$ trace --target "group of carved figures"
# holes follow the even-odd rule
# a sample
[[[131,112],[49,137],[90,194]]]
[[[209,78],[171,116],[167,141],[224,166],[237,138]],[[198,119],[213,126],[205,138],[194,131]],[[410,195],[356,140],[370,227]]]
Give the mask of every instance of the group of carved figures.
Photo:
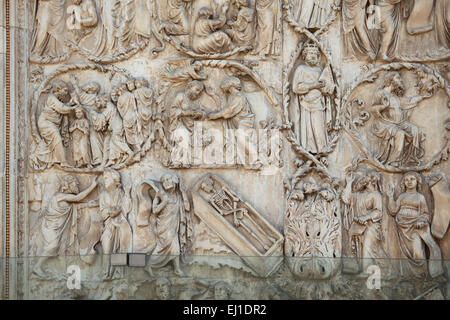
[[[144,201],[144,207],[140,206],[136,220],[131,223],[131,213],[133,209],[131,193],[131,187],[124,189],[120,173],[112,169],[106,169],[103,174],[95,179],[87,189],[80,191],[78,178],[74,175],[65,175],[61,177],[59,190],[52,195],[48,203],[42,210],[42,214],[37,221],[34,233],[35,254],[41,257],[34,266],[33,272],[40,277],[47,278],[51,276],[46,270],[46,263],[51,257],[59,255],[81,255],[85,262],[92,263],[93,256],[97,253],[95,248],[100,243],[101,251],[104,256],[103,261],[104,279],[110,278],[114,275],[114,271],[110,264],[111,254],[133,252],[134,235],[137,227],[146,229],[145,238],[151,237],[150,233],[154,233],[156,240],[147,247],[147,254],[152,254],[148,264],[147,271],[151,274],[153,268],[162,267],[173,261],[175,273],[180,276],[184,274],[180,268],[180,254],[184,252],[186,244],[192,236],[191,223],[188,212],[190,207],[184,191],[180,185],[180,179],[173,174],[164,174],[160,181],[150,181],[153,197],[149,193],[142,195],[140,201]],[[91,226],[89,232],[82,238],[78,229],[79,211],[84,207],[98,208],[98,213],[102,222],[98,228]],[[98,200],[83,202],[98,186]],[[147,231],[150,221],[152,229]],[[91,221],[95,220],[92,216]]]
[[[50,167],[55,164],[65,168],[75,167],[79,168],[108,167],[128,163],[135,159],[141,159],[143,145],[149,138],[153,130],[153,121],[157,113],[153,104],[154,94],[145,78],[131,79],[112,88],[110,94],[100,94],[101,88],[97,82],[91,82],[79,87],[76,77],[71,76],[73,89],[72,93],[68,84],[61,80],[56,80],[52,83],[50,91],[45,97],[42,108],[37,120],[37,127],[42,141],[33,157],[32,163],[35,168]],[[73,151],[74,166],[69,165],[66,147],[70,146]]]
[[[68,44],[75,44],[94,56],[122,55],[145,40],[150,38],[153,33],[152,18],[152,7],[144,0],[115,0],[111,1],[79,0],[70,1],[62,0],[36,0],[34,4],[36,13],[32,39],[31,54],[31,60],[36,62],[45,61],[47,57],[56,61],[69,52]]]
[[[385,193],[382,187],[381,175],[378,171],[368,168],[357,168],[348,172],[344,189],[333,189],[333,183],[321,183],[312,177],[301,179],[295,174],[292,183],[294,187],[289,193],[285,229],[285,255],[298,258],[325,257],[331,260],[341,254],[340,233],[340,216],[346,234],[349,251],[343,248],[342,257],[344,257],[343,271],[352,273],[367,272],[368,266],[375,264],[383,268],[384,275],[391,277],[395,276],[394,268],[385,249],[395,246],[392,239],[398,239],[401,256],[401,263],[399,274],[406,279],[438,278],[445,275],[440,247],[436,239],[442,239],[449,228],[447,210],[440,205],[436,205],[433,200],[445,203],[448,207],[450,193],[447,182],[442,174],[432,174],[425,178],[417,172],[408,172],[402,175],[399,187],[389,184]],[[388,215],[395,218],[396,236],[390,237],[385,234],[382,221],[388,219]],[[329,277],[331,272],[325,267],[321,275],[306,274],[305,279],[320,279]],[[295,268],[295,259],[291,270],[299,277],[306,271],[302,265],[302,272]],[[356,260],[356,266],[351,263],[351,256]],[[300,258],[297,264],[303,264]],[[316,220],[316,216],[323,217]]]
[[[433,48],[442,53],[436,56],[446,56],[449,46],[449,14],[448,1],[442,0],[342,0],[342,12],[345,48],[347,57],[366,58],[389,61],[404,56],[433,56],[428,50]],[[421,42],[425,45],[422,53],[410,51],[417,48],[410,45],[410,41]]]
[[[32,40],[31,60],[37,62],[48,62],[61,60],[69,54],[71,46],[94,57],[116,56],[127,55],[129,51],[135,49],[152,37],[161,42],[161,31],[170,36],[189,36],[189,46],[196,54],[210,54],[231,52],[238,47],[248,51],[253,48],[253,53],[263,56],[280,54],[281,14],[281,5],[279,0],[232,0],[222,1],[218,4],[212,1],[211,6],[198,8],[194,0],[169,0],[164,3],[148,0],[115,0],[111,1],[79,0],[72,1],[58,0],[41,1],[37,0],[35,6],[36,17]],[[166,14],[161,19],[157,13],[163,10]]]
[[[387,214],[395,218],[396,237],[402,257],[400,271],[401,276],[414,279],[439,278],[445,275],[440,247],[436,239],[442,239],[447,232],[449,220],[446,210],[450,197],[449,187],[443,174],[432,174],[425,178],[417,172],[408,172],[403,175],[398,189],[391,183],[383,193],[381,175],[377,170],[366,168],[357,168],[348,172],[344,188],[338,180],[330,179],[324,172],[301,163],[293,179],[287,203],[285,224],[284,255],[290,260],[288,264],[295,276],[305,279],[326,279],[332,277],[339,265],[335,260],[343,256],[345,261],[354,256],[358,265],[350,272],[363,272],[372,264],[383,266],[390,276],[395,275],[384,244],[385,238],[382,221],[387,219]],[[59,189],[49,199],[37,221],[33,235],[34,254],[41,257],[32,270],[40,277],[50,277],[45,270],[45,264],[51,256],[80,254],[85,262],[92,263],[92,257],[99,252],[99,243],[103,257],[104,279],[112,277],[113,273],[110,263],[110,255],[116,253],[130,253],[134,250],[150,255],[145,270],[152,276],[152,268],[161,268],[173,261],[175,275],[184,276],[180,263],[181,257],[189,252],[194,239],[193,210],[188,196],[179,178],[173,173],[162,174],[161,181],[144,179],[132,186],[128,183],[123,186],[120,172],[108,168],[96,179],[82,192],[77,177],[73,175],[61,176]],[[276,242],[271,231],[254,220],[235,192],[225,186],[221,187],[207,176],[201,183],[200,189],[208,195],[206,199],[211,208],[224,217],[232,214],[233,218],[227,222],[235,228],[241,227],[249,239],[266,251]],[[78,228],[80,211],[85,207],[97,208],[101,223],[81,237]],[[347,235],[350,251],[342,249],[341,222]],[[98,187],[98,200],[84,201]],[[307,259],[317,257],[312,264]],[[387,247],[395,245],[391,241]],[[90,221],[97,220],[91,216]]]
[[[163,22],[163,28],[168,35],[191,35],[190,42],[194,52],[200,54],[209,54],[231,52],[238,46],[248,50],[253,48],[253,52],[263,56],[280,54],[280,43],[278,38],[280,34],[281,12],[279,0],[242,0],[220,1],[220,4],[215,4],[216,8],[210,7],[200,7],[194,15],[195,1],[177,0],[170,0],[167,5],[168,9],[167,21]]]

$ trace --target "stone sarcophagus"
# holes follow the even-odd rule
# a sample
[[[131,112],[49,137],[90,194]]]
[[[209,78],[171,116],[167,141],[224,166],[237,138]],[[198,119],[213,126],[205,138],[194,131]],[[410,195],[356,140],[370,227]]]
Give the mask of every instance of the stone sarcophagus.
[[[283,259],[283,236],[255,209],[247,202],[241,199],[224,180],[215,175],[209,174],[198,181],[192,190],[192,196],[195,214],[211,229],[237,254],[255,271],[261,276],[266,277],[275,271]]]

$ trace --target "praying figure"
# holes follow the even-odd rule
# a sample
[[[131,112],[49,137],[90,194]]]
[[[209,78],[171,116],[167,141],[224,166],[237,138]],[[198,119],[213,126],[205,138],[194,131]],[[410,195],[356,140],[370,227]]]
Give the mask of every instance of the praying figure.
[[[68,131],[72,134],[73,148],[73,155],[76,167],[80,168],[85,167],[92,168],[91,161],[91,154],[89,138],[89,123],[85,116],[84,109],[79,105],[75,110],[75,115],[76,119],[72,123]]]

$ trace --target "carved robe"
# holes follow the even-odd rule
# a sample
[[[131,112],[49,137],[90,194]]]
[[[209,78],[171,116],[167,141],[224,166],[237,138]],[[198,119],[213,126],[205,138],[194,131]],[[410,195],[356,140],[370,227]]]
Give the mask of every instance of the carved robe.
[[[297,20],[300,24],[304,25],[307,28],[321,28],[325,26],[329,18],[331,10],[331,4],[332,0],[300,0],[298,7]]]
[[[149,263],[152,267],[159,268],[164,266],[171,261],[179,256],[181,252],[181,248],[184,243],[186,236],[187,221],[184,202],[182,195],[178,192],[171,193],[162,191],[160,191],[165,193],[165,197],[167,197],[167,204],[156,216],[155,230],[156,236],[156,246],[151,255]]]
[[[256,0],[256,16],[257,14],[256,23],[257,23],[256,27],[257,35],[256,40],[257,46],[254,51],[258,54],[263,55],[275,55],[279,54],[279,45],[281,29],[279,19],[280,15],[279,0]]]
[[[396,220],[401,252],[408,260],[408,270],[413,273],[416,277],[424,277],[427,271],[426,260],[425,245],[430,249],[429,273],[432,277],[436,277],[444,273],[442,262],[442,255],[439,246],[432,237],[429,223],[424,228],[418,229],[415,226],[418,221],[424,221],[429,222],[430,219],[429,215],[428,206],[424,196],[418,192],[410,193],[405,192],[400,195],[397,201],[399,209],[395,219]]]
[[[135,97],[133,93],[126,91],[119,98],[117,104],[117,108],[123,120],[123,126],[125,130],[125,135],[128,143],[134,147],[132,148],[139,148],[142,141],[140,122],[138,120],[137,107]]]
[[[414,3],[412,11],[409,16],[406,27],[408,32],[413,35],[430,31],[433,30],[434,0],[414,0]]]
[[[313,67],[306,65],[300,65],[295,72],[293,82],[293,92],[298,95],[298,104],[300,111],[295,122],[295,131],[302,146],[309,152],[316,154],[325,153],[328,149],[328,137],[327,126],[331,121],[331,102],[324,94],[324,92],[332,92],[335,86],[329,80],[327,76],[328,70],[323,71],[320,67]],[[303,84],[311,84],[316,82],[320,79],[324,80],[327,84],[322,90],[314,89],[307,92],[299,88]]]
[[[218,31],[220,21],[217,19],[200,18],[200,19],[196,21],[194,29],[193,46],[194,51],[201,54],[210,54],[227,52],[232,50],[233,46],[230,38],[227,34],[222,31]]]
[[[435,15],[434,27],[439,45],[440,45],[446,48],[450,48],[450,2],[446,0],[436,0]]]
[[[119,253],[128,253],[132,251],[132,231],[127,219],[127,215],[131,208],[131,202],[121,187],[117,187],[114,191],[110,192],[106,190],[100,193],[99,198],[100,212],[104,220],[104,226],[101,241],[104,254]],[[121,213],[114,217],[111,217],[111,211],[118,207],[122,209]]]
[[[153,109],[152,109],[154,93],[151,88],[142,87],[137,89],[133,92],[136,100],[137,105],[137,109],[142,128],[144,139],[149,137],[150,133],[151,118],[153,114]]]
[[[366,56],[370,53],[375,53],[375,46],[367,25],[366,12],[366,7],[368,3],[368,0],[343,0],[342,5],[342,13],[345,49],[347,57],[359,57]]]
[[[67,201],[60,201],[58,197],[58,193],[53,196],[45,210],[42,220],[41,230],[42,234],[43,246],[38,254],[40,256],[51,256],[76,254],[78,249],[77,232],[77,206]]]
[[[233,24],[230,30],[226,30],[227,34],[231,37],[234,43],[239,46],[244,46],[252,44],[254,40],[255,32],[255,26],[254,22],[255,18],[255,11],[250,8],[242,8],[239,12],[236,20]]]
[[[126,142],[122,120],[118,112],[116,107],[113,103],[109,102],[105,110],[100,114],[94,113],[92,117],[94,125],[95,125],[97,130],[107,130],[107,134],[105,137],[103,153],[104,157],[103,162],[105,163],[108,161],[115,164],[120,163],[124,161],[125,156],[132,154],[132,151]]]
[[[402,109],[400,98],[395,95],[390,93],[383,89],[377,92],[375,98],[375,108],[378,109],[376,113],[378,121],[372,128],[374,135],[382,140],[380,144],[379,151],[377,157],[383,163],[408,165],[409,164],[418,164],[419,160],[424,154],[423,142],[425,137],[418,127],[410,122],[408,118],[408,112]]]
[[[65,27],[66,24],[64,19],[65,13],[65,0],[38,0],[37,3],[35,19],[35,24],[33,30],[32,38],[31,53],[40,56],[58,56],[64,54],[66,48],[64,43]]]
[[[227,119],[228,124],[228,128],[233,129],[250,129],[255,127],[255,115],[252,110],[251,106],[248,100],[245,95],[241,92],[229,96],[225,109],[220,112],[224,114],[224,118]]]
[[[146,38],[150,37],[152,33],[152,20],[153,20],[151,7],[150,6],[150,1],[146,0],[136,0],[136,5],[135,3],[136,9],[136,34],[137,34]]]
[[[103,145],[104,141],[103,133],[99,130],[95,130],[95,126],[90,125],[89,128],[89,133],[90,147],[92,154],[92,162],[93,166],[102,164],[103,158]],[[95,105],[97,96],[97,94],[88,94],[80,90],[77,93],[81,104],[82,104],[92,109],[95,109]],[[87,115],[90,123],[93,123],[93,118],[92,120],[91,116],[89,112]]]
[[[91,165],[91,152],[89,138],[89,124],[87,119],[75,119],[72,124],[69,131],[72,133],[73,145],[73,157],[75,162],[80,166],[85,165]]]
[[[126,50],[134,44],[136,40],[136,0],[121,0],[121,7],[119,35],[119,46],[121,50]]]
[[[84,42],[82,38],[90,40],[89,35],[95,30],[98,23],[98,17],[94,0],[83,0],[80,5],[77,6],[80,11],[80,17],[75,16],[75,19],[80,19],[80,25],[81,29],[72,30],[75,34],[76,42]]]
[[[184,35],[188,34],[189,22],[186,10],[186,6],[185,1],[181,0],[168,0],[167,8],[168,16],[168,22],[165,27],[167,32],[172,35]]]
[[[55,95],[52,94],[48,96],[38,120],[38,128],[41,136],[46,145],[47,153],[46,152],[47,163],[67,164],[66,155],[60,131],[63,118],[63,115],[68,114],[73,110],[72,108],[67,106],[59,100]]]
[[[381,193],[377,191],[364,191],[359,193],[346,194],[343,197],[344,202],[350,206],[350,213],[351,225],[349,231],[349,236],[357,238],[357,254],[359,259],[385,259],[388,257],[382,246],[382,229],[381,222],[383,214],[383,201]],[[362,225],[352,220],[356,217],[368,216],[366,215],[371,215],[372,219],[367,222],[367,225]],[[376,261],[377,264],[384,260]],[[364,272],[367,268],[363,268]]]

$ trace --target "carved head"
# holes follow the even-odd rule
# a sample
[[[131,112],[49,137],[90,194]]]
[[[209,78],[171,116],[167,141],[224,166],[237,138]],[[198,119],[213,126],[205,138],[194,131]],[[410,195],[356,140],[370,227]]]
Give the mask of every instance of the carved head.
[[[391,87],[393,92],[398,96],[403,96],[405,92],[405,86],[400,73],[396,71],[390,71],[384,76],[383,85],[384,89],[385,88]]]
[[[116,86],[112,88],[111,91],[110,95],[111,99],[114,103],[117,103],[119,97],[121,93],[120,92],[119,87]]]
[[[204,89],[204,84],[201,82],[196,80],[192,80],[194,81],[189,82],[186,87],[186,93],[189,99],[194,100],[198,99],[203,91]]]
[[[226,283],[223,281],[219,281],[214,287],[214,299],[217,300],[229,300],[232,292],[231,287]]]
[[[83,119],[85,117],[85,113],[84,109],[80,106],[79,106],[75,108],[75,115],[77,119]]]
[[[325,201],[330,202],[334,200],[335,196],[333,192],[330,192],[332,191],[328,189],[324,189],[320,191],[319,194]]]
[[[319,64],[320,60],[320,52],[319,48],[317,44],[308,42],[305,45],[302,52],[302,57],[305,62],[309,65],[311,66],[315,66]]]
[[[53,82],[52,86],[51,91],[60,101],[65,102],[69,101],[70,97],[69,92],[69,88],[67,84],[63,81],[59,80],[57,80]]]
[[[137,78],[135,81],[135,87],[138,88],[136,89],[145,87],[148,88],[149,86],[149,85],[148,81],[144,78]]]
[[[120,84],[117,88],[119,96],[128,91],[128,87],[127,83],[123,83],[121,84]]]
[[[196,60],[193,64],[194,70],[197,72],[201,71],[202,67],[203,69],[203,64],[201,62],[197,61]]]
[[[204,180],[201,185],[201,189],[207,193],[211,193],[214,189],[214,183],[212,179],[210,178],[208,178]]]
[[[421,190],[422,184],[422,180],[421,175],[416,172],[414,172],[410,171],[412,172],[408,172],[402,177],[401,188],[402,186],[402,191],[405,192],[408,190],[415,190],[420,192]]]
[[[214,11],[211,9],[206,7],[202,7],[198,12],[198,14],[199,18],[203,17],[208,18],[212,18],[214,15]]]
[[[155,283],[156,294],[157,298],[162,300],[166,300],[170,299],[170,290],[171,282],[166,278],[158,278]]]
[[[240,79],[239,79],[236,77],[228,77],[224,79],[221,85],[221,88],[225,93],[230,92],[234,89],[239,91],[242,90],[242,85]]]
[[[166,191],[170,190],[175,189],[178,184],[179,184],[179,180],[177,176],[173,174],[167,173],[168,174],[164,174],[161,179],[163,186]]]
[[[100,85],[96,82],[91,82],[82,87],[82,89],[85,93],[90,94],[98,94],[100,91]]]
[[[61,181],[60,192],[68,194],[75,194],[79,193],[79,183],[75,176],[71,175],[67,175],[63,176]]]
[[[380,191],[380,185],[381,177],[379,173],[377,171],[373,170],[368,170],[364,172],[363,173],[363,174],[359,176],[354,185],[355,192],[359,192],[364,190],[368,188],[372,190],[376,190]]]
[[[105,95],[101,96],[97,96],[95,100],[95,104],[98,109],[102,109],[106,108],[108,101],[109,103],[109,98]]]
[[[109,168],[104,171],[103,176],[105,187],[108,190],[113,190],[117,188],[121,185],[121,178],[119,172],[116,171],[112,169]]]
[[[127,89],[131,92],[135,90],[136,89],[135,84],[135,80],[133,79],[128,79],[126,82]]]

